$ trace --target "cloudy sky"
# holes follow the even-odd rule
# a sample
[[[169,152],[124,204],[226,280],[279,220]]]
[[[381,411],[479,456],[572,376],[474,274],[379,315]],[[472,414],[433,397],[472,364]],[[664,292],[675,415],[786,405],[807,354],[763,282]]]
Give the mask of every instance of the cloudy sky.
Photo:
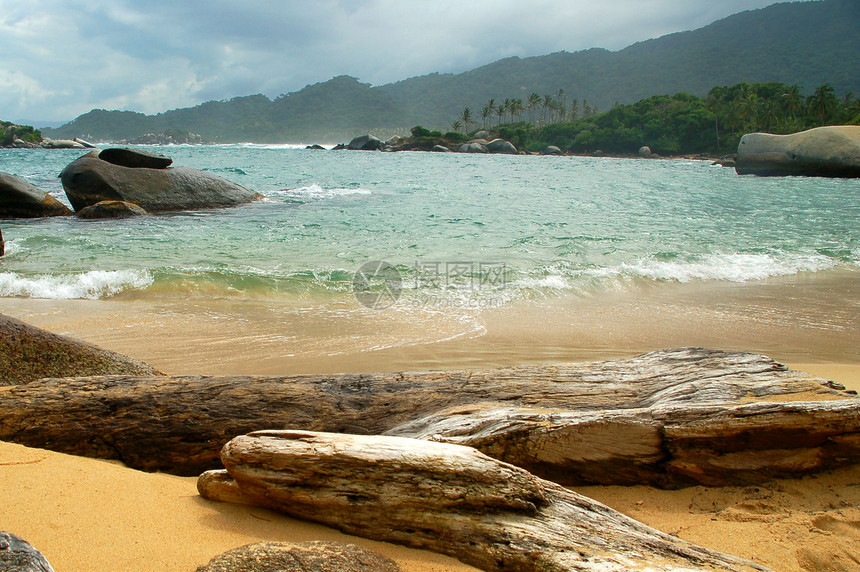
[[[258,93],[272,97],[344,74],[378,85],[433,72],[457,73],[510,56],[529,56],[599,47],[616,50],[635,42],[677,31],[697,28],[734,13],[774,4],[774,0],[397,0],[244,1],[228,0],[0,0],[0,119],[35,122],[69,120],[94,108],[134,110],[149,114],[208,101]]]

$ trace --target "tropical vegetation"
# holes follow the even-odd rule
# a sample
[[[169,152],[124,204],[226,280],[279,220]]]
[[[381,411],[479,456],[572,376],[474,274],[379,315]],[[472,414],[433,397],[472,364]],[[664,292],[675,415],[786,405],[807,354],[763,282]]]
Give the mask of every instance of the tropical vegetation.
[[[563,89],[552,95],[531,94],[524,103],[516,99],[488,100],[481,112],[482,126],[496,136],[509,140],[520,149],[538,151],[552,144],[568,152],[585,153],[598,151],[615,154],[634,154],[645,144],[655,153],[666,155],[706,153],[711,154],[729,153],[736,149],[740,138],[744,133],[758,131],[789,133],[824,125],[843,124],[860,125],[860,102],[850,92],[839,97],[831,85],[823,84],[806,97],[798,84],[768,83],[744,83],[712,88],[705,99],[685,93],[649,97],[631,105],[618,104],[602,114],[585,100],[568,99]]]
[[[39,144],[42,140],[42,136],[40,131],[35,129],[31,126],[26,126],[18,125],[14,123],[0,120],[0,146],[11,146],[17,138],[27,143]]]

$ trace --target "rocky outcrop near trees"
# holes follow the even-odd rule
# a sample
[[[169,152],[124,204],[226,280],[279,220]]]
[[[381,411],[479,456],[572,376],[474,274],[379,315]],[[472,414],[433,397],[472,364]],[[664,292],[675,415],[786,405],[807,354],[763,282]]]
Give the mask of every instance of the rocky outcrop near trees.
[[[752,174],[766,176],[784,176],[788,175],[842,177],[860,177],[860,126],[845,125],[822,127],[787,135],[775,135],[764,133],[751,133],[743,136],[739,144],[735,167],[738,174]]]
[[[649,484],[668,488],[697,484],[718,485],[755,483],[779,476],[796,476],[860,462],[860,398],[837,384],[792,371],[764,356],[692,348],[661,351],[612,362],[515,367],[476,371],[319,375],[277,377],[121,376],[42,380],[4,390],[0,415],[0,440],[87,456],[122,460],[135,468],[191,476],[220,466],[219,449],[233,437],[262,429],[295,429],[355,434],[390,435],[469,446],[560,484]]]
[[[9,218],[34,218],[58,216],[70,216],[74,214],[71,210],[49,194],[26,181],[11,174],[0,172],[0,217]]]
[[[132,150],[106,149],[102,151],[96,150],[72,162],[61,172],[60,177],[67,196],[74,209],[78,211],[103,201],[123,201],[134,204],[149,212],[230,207],[262,199],[261,195],[232,182],[200,170],[182,167],[168,168],[170,159]]]
[[[94,345],[56,334],[31,326],[11,317],[0,315],[0,386],[24,384],[43,378],[121,374],[128,375],[162,375],[158,371],[148,365],[128,357],[99,348]]]
[[[522,469],[487,456],[470,447],[385,436],[365,436],[299,431],[262,431],[235,438],[224,447],[221,457],[227,473],[247,502],[334,527],[351,534],[404,544],[445,554],[486,571],[503,571],[686,570],[767,570],[751,562],[696,546],[648,527],[597,502],[535,476]],[[210,489],[207,474],[197,482],[202,497],[220,501],[219,488]]]

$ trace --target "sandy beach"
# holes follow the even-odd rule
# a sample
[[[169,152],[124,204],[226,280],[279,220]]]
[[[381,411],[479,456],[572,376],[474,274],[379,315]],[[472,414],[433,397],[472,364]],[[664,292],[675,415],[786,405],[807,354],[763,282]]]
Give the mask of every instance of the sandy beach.
[[[266,300],[66,300],[0,299],[0,311],[51,331],[71,335],[148,362],[168,374],[280,374],[491,367],[516,363],[586,361],[627,356],[657,348],[693,345],[762,352],[805,372],[832,379],[860,392],[860,360],[857,321],[860,284],[849,276],[796,276],[756,284],[681,284],[596,298],[573,297],[532,301],[474,314],[429,315],[420,319],[395,313],[345,313],[332,308]],[[0,443],[0,529],[17,533],[41,550],[59,572],[85,570],[192,570],[227,549],[259,541],[337,540],[356,543],[395,559],[405,571],[448,571],[472,569],[451,559],[426,552],[345,536],[337,531],[256,508],[208,502],[197,495],[194,479],[138,472],[117,464]],[[670,492],[646,487],[582,487],[577,490],[658,529],[704,546],[749,558],[779,571],[856,570],[860,562],[860,470],[854,467],[795,480],[777,480],[759,486],[718,488],[694,487]],[[415,342],[387,347],[386,340],[400,337]]]

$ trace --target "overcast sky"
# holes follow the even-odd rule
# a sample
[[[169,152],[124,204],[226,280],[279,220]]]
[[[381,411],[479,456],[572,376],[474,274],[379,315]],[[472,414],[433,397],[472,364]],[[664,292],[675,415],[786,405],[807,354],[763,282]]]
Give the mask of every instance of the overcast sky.
[[[616,50],[635,42],[678,31],[698,28],[731,14],[772,4],[774,0],[341,0],[263,1],[207,0],[76,0],[0,0],[0,120],[66,121],[95,108],[132,110],[150,114],[212,100],[259,93],[272,97],[346,73],[376,86],[432,72],[458,73],[510,56],[529,56],[599,47]]]

